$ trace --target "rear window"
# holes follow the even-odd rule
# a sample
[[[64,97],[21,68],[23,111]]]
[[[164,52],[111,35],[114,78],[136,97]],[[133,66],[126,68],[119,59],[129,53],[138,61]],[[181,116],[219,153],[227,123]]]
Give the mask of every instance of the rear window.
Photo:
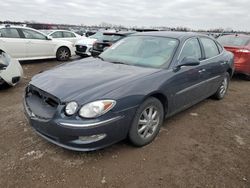
[[[229,35],[231,36],[222,36],[218,38],[218,42],[224,46],[246,46],[250,41],[250,36],[249,38],[247,37],[237,36],[233,36]]]

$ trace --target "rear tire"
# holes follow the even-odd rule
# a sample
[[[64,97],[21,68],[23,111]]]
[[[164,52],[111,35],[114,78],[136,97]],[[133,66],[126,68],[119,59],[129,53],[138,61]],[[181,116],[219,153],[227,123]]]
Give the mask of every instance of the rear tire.
[[[70,56],[71,56],[69,48],[65,47],[61,47],[57,50],[56,55],[56,57],[58,61],[65,61],[69,60]]]
[[[134,146],[141,147],[148,144],[152,142],[158,134],[161,126],[162,126],[164,118],[164,110],[162,105],[160,101],[154,97],[150,97],[141,104],[136,113],[133,122],[129,131],[129,133],[128,137],[130,141]]]
[[[250,75],[244,75],[244,79],[248,81],[250,81]]]
[[[216,100],[220,100],[223,99],[227,92],[230,80],[230,76],[228,72],[227,72],[224,77],[218,89],[214,95],[213,94],[213,98],[218,99]]]

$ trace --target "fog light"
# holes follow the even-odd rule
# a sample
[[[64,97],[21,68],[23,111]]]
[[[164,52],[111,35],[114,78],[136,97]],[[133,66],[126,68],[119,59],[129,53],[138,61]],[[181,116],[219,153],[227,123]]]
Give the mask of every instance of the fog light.
[[[106,134],[97,134],[99,135],[84,136],[79,136],[78,139],[82,142],[86,144],[87,143],[89,143],[96,142],[105,138],[106,136]]]

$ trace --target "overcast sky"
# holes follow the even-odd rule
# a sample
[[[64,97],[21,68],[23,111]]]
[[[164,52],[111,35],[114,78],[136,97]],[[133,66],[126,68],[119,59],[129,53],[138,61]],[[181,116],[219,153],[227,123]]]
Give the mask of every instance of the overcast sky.
[[[237,30],[246,30],[250,31],[250,15],[249,10],[250,4],[250,0],[173,0],[171,1],[163,0],[96,0],[0,0],[0,20],[23,21],[32,21],[51,23],[78,24],[83,24],[90,25],[99,24],[103,22],[128,26],[171,26],[169,27],[183,26],[196,29],[229,28]]]

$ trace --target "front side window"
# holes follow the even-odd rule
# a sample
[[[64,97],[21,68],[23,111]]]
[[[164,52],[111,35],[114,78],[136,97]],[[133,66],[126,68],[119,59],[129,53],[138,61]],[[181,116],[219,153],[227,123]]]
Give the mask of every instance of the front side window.
[[[102,32],[96,32],[95,34],[90,36],[89,38],[100,40],[102,38],[103,34]]]
[[[219,51],[217,46],[215,42],[211,39],[207,38],[201,38],[201,41],[203,45],[205,52],[205,57],[206,59],[214,57],[218,55],[219,55]]]
[[[105,60],[105,61],[117,63],[117,62],[126,64],[130,65],[139,66],[159,68],[164,65],[169,65],[177,47],[178,47],[179,41],[176,39],[164,37],[142,36],[132,36],[123,39],[119,41],[105,51],[99,56]]]
[[[198,39],[194,38],[190,39],[188,39],[184,45],[184,46],[181,52],[179,59],[181,62],[185,57],[188,58],[193,58],[199,60],[200,60],[202,55],[201,52],[200,43],[199,45]]]
[[[63,32],[64,39],[65,38],[75,38],[76,37],[73,33],[67,32]]]
[[[57,31],[57,32],[52,33],[50,36],[54,38],[63,38],[63,35],[61,31]]]
[[[24,33],[25,38],[30,39],[45,40],[46,40],[46,36],[38,32],[31,30],[26,29],[22,29],[23,35]]]
[[[2,28],[4,29],[0,29],[0,37],[5,38],[20,38],[20,36],[17,30],[18,29],[12,28]]]

